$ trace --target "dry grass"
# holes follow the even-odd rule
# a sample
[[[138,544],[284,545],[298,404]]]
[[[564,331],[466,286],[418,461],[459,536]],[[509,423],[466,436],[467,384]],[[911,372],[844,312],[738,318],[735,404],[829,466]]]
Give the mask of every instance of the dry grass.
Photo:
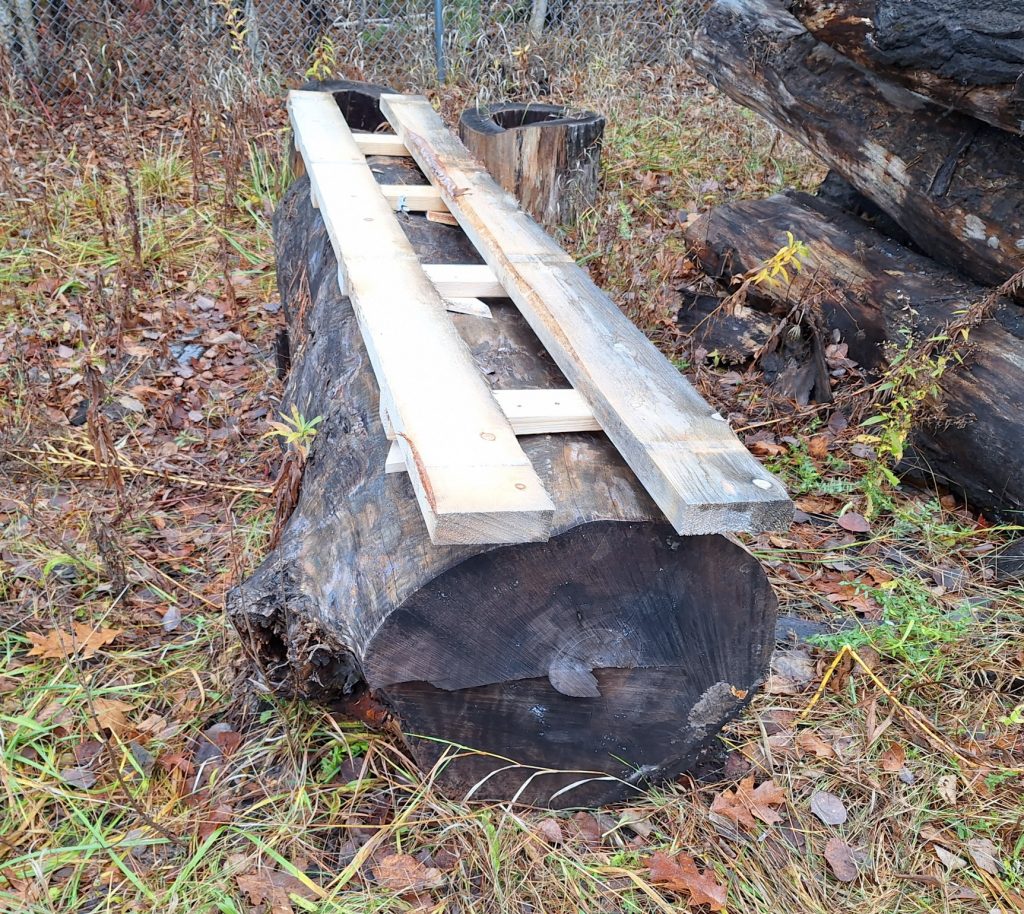
[[[2,222],[0,549],[0,908],[17,912],[208,911],[668,912],[685,909],[685,899],[653,882],[646,862],[655,850],[687,852],[728,887],[729,910],[744,912],[1011,911],[1024,890],[1021,590],[992,581],[982,559],[1007,536],[949,503],[912,491],[891,491],[869,537],[854,538],[834,525],[838,512],[863,504],[865,465],[847,451],[855,431],[834,437],[824,457],[796,444],[773,460],[813,520],[751,544],[769,569],[785,612],[855,625],[844,638],[870,659],[878,681],[841,665],[820,702],[798,723],[837,646],[811,649],[808,680],[779,679],[725,735],[729,780],[749,772],[783,789],[782,822],[747,828],[709,811],[724,785],[682,781],[644,793],[630,808],[556,817],[562,840],[554,840],[548,813],[462,803],[441,797],[392,742],[328,709],[278,701],[260,690],[221,611],[223,592],[258,564],[270,534],[278,450],[263,434],[277,414],[273,342],[278,326],[268,214],[287,177],[280,173],[283,121],[277,100],[253,99],[235,111],[234,128],[214,111],[202,112],[200,133],[190,135],[188,111],[137,112],[131,119],[70,110],[45,118],[6,104],[10,150],[0,166],[5,203]],[[554,95],[610,114],[604,195],[590,218],[565,238],[621,303],[675,357],[684,349],[670,323],[677,285],[694,277],[680,240],[679,211],[813,181],[821,173],[805,154],[683,72],[629,74],[601,68],[553,87]],[[805,442],[824,431],[819,417],[792,418],[767,402],[756,378],[729,379],[700,366],[698,381],[723,408]],[[389,890],[377,867],[394,854],[410,854],[440,874],[419,894]],[[866,852],[860,876],[837,882],[822,855],[832,837]],[[822,789],[840,796],[850,816],[841,826],[824,826],[809,810],[810,795]],[[53,630],[76,635],[65,656],[34,644]],[[990,874],[970,851],[990,840],[1000,861]],[[449,114],[468,98],[454,89],[443,101]],[[940,587],[930,574],[956,572]]]

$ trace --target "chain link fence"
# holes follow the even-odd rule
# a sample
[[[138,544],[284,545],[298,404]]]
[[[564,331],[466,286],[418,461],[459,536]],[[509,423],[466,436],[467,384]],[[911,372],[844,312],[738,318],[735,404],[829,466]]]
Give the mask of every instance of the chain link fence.
[[[444,79],[498,94],[545,93],[554,75],[595,65],[620,71],[677,60],[703,4],[697,0],[444,0],[435,4],[429,0],[0,0],[0,50],[8,73],[20,87],[46,97],[78,92],[94,100],[126,100],[149,106],[181,99],[198,88],[217,89],[239,75],[260,80],[272,88],[310,73],[384,82],[401,91],[432,89]]]

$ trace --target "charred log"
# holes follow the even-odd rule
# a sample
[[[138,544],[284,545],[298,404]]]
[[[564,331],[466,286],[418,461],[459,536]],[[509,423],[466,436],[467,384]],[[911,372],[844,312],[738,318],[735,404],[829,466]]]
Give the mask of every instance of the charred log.
[[[725,280],[757,266],[785,244],[787,230],[810,245],[811,259],[790,285],[762,285],[748,295],[748,302],[783,313],[797,301],[813,300],[829,330],[849,346],[849,356],[878,378],[886,376],[890,350],[930,338],[991,292],[874,231],[856,219],[813,197],[798,194],[723,205],[690,225],[686,234],[706,271]],[[1024,315],[1017,304],[1001,299],[960,348],[964,364],[947,368],[941,379],[941,413],[915,430],[913,461],[918,469],[965,495],[967,502],[1004,520],[1019,523],[1024,513],[1024,428],[1018,418],[1024,390],[1021,354],[1024,350]]]
[[[756,110],[811,149],[894,219],[923,251],[980,282],[998,286],[1024,266],[1024,139],[938,107],[917,95],[859,67],[817,39],[780,4],[764,0],[716,0],[694,38],[693,59],[697,68],[733,99]]]
[[[794,0],[792,11],[815,37],[853,61],[948,108],[960,111],[1001,129],[1020,134],[1024,131],[1024,10],[1017,0],[982,0],[970,4],[951,0]]]

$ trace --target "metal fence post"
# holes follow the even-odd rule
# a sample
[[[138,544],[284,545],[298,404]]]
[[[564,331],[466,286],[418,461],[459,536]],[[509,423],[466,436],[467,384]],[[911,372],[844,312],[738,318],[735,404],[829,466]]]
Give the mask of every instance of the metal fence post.
[[[446,69],[443,44],[444,23],[443,10],[443,0],[434,0],[434,32],[435,60],[439,85],[446,82]]]

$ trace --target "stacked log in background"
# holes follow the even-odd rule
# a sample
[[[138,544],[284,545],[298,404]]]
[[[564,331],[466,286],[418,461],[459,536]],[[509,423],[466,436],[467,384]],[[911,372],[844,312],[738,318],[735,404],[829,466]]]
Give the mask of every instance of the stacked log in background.
[[[914,441],[918,465],[999,519],[1019,522],[1024,515],[1024,442],[1016,412],[1024,398],[1024,327],[1019,304],[991,295],[1001,284],[1008,296],[1024,301],[1024,280],[1011,281],[1024,267],[1024,24],[1018,0],[983,0],[975,4],[936,0],[719,0],[709,9],[693,42],[692,59],[697,70],[734,100],[757,111],[814,152],[853,188],[843,201],[851,212],[840,212],[818,199],[798,197],[726,205],[690,225],[686,233],[707,273],[727,281],[767,259],[785,243],[787,229],[809,246],[811,274],[791,287],[758,290],[751,304],[784,312],[813,286],[828,335],[848,344],[851,357],[876,378],[888,371],[887,347],[927,338],[988,297],[994,304],[963,350],[965,362],[943,376],[944,420],[917,428]],[[881,233],[859,219],[873,211],[883,217],[871,220]]]

